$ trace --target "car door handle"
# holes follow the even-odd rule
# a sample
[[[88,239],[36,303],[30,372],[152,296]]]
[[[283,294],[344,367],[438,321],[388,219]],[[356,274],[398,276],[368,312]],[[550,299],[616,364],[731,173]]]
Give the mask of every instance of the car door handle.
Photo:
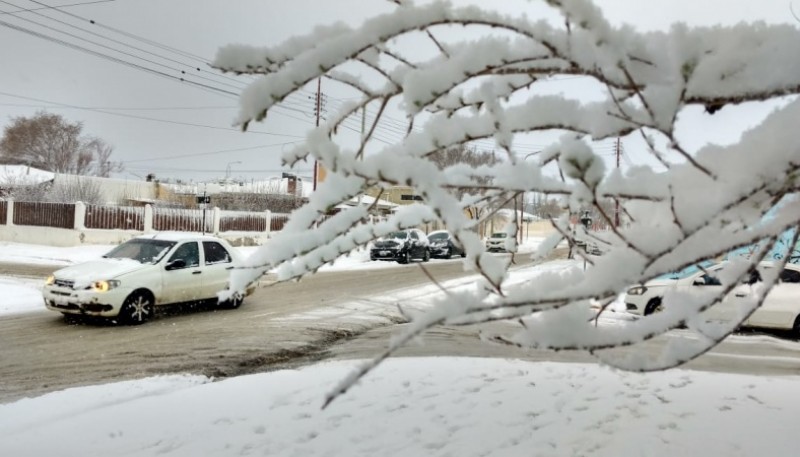
[[[199,271],[193,271],[192,274],[195,275],[200,274],[203,272],[201,271],[197,270]]]
[[[235,268],[232,266],[227,267],[225,269],[227,270],[231,270]]]
[[[735,296],[739,298],[744,298],[748,296],[748,294],[744,293],[736,293]]]

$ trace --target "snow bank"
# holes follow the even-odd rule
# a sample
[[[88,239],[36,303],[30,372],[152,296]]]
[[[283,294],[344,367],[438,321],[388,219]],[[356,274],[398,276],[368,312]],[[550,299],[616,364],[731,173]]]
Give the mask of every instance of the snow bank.
[[[389,360],[326,410],[320,410],[323,392],[352,369],[354,362],[323,363],[302,369],[239,377],[208,384],[201,378],[161,378],[68,390],[0,406],[0,455],[19,456],[198,456],[264,455],[277,456],[409,456],[420,455],[565,456],[586,455],[622,457],[648,455],[701,455],[709,457],[739,455],[796,456],[794,433],[798,420],[800,378],[769,378],[676,370],[648,375],[617,372],[591,365],[546,363],[474,358],[410,358]]]

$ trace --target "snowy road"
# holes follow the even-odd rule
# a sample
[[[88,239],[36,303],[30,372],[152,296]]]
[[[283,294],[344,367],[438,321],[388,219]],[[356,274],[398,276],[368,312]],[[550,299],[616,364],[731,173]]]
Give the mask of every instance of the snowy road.
[[[45,311],[10,315],[0,319],[0,403],[74,386],[124,380],[165,373],[192,373],[224,377],[303,365],[326,358],[346,359],[369,358],[377,354],[400,329],[395,304],[401,301],[405,306],[424,305],[439,291],[416,265],[383,268],[335,271],[318,274],[299,283],[289,283],[259,288],[240,310],[227,311],[182,309],[163,314],[143,327],[124,327],[99,324],[69,325],[57,314]],[[713,352],[690,364],[691,368],[710,371],[761,374],[800,374],[800,344],[768,336],[737,335],[730,338]],[[593,358],[585,353],[526,351],[480,343],[477,329],[440,327],[427,333],[421,345],[412,344],[400,351],[401,356],[436,356],[447,355],[516,358],[533,361],[592,362]],[[453,260],[426,264],[434,277],[450,286],[472,283],[473,277],[466,275],[460,262]],[[648,344],[644,350],[655,352],[667,339],[685,337],[680,330]],[[495,324],[483,330],[498,330],[509,324]],[[621,321],[610,319],[605,325],[621,325]],[[552,268],[565,268],[556,261]]]
[[[392,323],[397,310],[391,300],[375,301],[393,291],[417,291],[426,287],[436,289],[418,266],[414,265],[385,268],[326,272],[308,278],[299,283],[285,283],[259,288],[239,310],[183,309],[161,314],[145,326],[121,327],[100,323],[68,326],[60,314],[44,311],[16,314],[0,318],[0,361],[0,402],[72,386],[135,378],[160,373],[192,372],[215,376],[226,376],[263,371],[271,367],[298,364],[322,356],[321,352],[336,341],[375,326]],[[454,260],[427,263],[426,267],[437,280],[444,281],[466,276],[460,261]],[[317,309],[343,310],[335,319],[325,317],[293,321],[284,318]],[[364,315],[364,310],[369,310],[370,320],[359,317],[347,318],[348,314]],[[39,274],[47,274],[48,267],[31,267],[43,269]],[[34,274],[33,270],[24,270],[25,275]]]

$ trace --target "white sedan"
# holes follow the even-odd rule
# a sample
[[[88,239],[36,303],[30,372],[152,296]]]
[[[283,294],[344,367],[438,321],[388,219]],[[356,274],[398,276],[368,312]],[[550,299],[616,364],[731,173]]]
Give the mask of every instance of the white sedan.
[[[237,252],[224,240],[210,236],[171,233],[141,236],[121,244],[99,259],[60,269],[47,279],[43,292],[45,306],[51,310],[69,314],[115,318],[122,323],[131,324],[143,323],[152,317],[157,305],[206,300],[217,300],[218,293],[227,288],[230,271],[242,262]],[[239,307],[245,297],[239,295],[219,304],[231,308]]]
[[[791,330],[800,335],[800,264],[787,264],[780,274],[779,281],[771,290],[760,307],[744,322],[742,326]],[[720,282],[713,274],[723,267],[724,263],[704,266],[702,270],[696,267],[685,270],[670,277],[663,277],[629,289],[625,297],[626,308],[631,314],[648,315],[661,309],[663,297],[671,287],[689,291],[695,288],[706,290],[717,288],[722,289]],[[760,274],[752,274],[746,284],[739,286],[720,303],[713,306],[703,314],[710,319],[728,321],[736,317],[737,301],[745,298],[752,293],[750,285],[760,281]],[[777,267],[774,262],[761,262],[758,267],[759,271]]]

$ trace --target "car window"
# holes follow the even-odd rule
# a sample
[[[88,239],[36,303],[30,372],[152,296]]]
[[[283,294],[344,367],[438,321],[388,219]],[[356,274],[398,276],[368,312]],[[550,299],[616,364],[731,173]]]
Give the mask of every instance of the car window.
[[[419,235],[415,232],[413,230],[410,234],[411,238],[417,240],[419,239]]]
[[[205,264],[231,263],[231,257],[227,250],[218,242],[208,241],[203,241],[203,247],[205,258]]]
[[[408,234],[407,233],[402,231],[397,231],[399,232],[393,232],[387,235],[385,239],[400,239],[404,240],[408,238]]]
[[[507,234],[503,232],[498,232],[500,233],[493,233],[491,237],[494,238],[506,238]]]
[[[677,280],[690,277],[695,274],[701,269],[711,269],[715,264],[711,261],[704,261],[698,264],[690,266],[678,271],[664,274],[657,277],[654,279],[670,279]]]
[[[434,233],[428,236],[429,241],[444,241],[448,239],[449,237],[448,233],[442,232],[438,232],[440,233]]]
[[[716,286],[720,286],[721,284],[720,280],[717,278],[708,274],[704,274],[699,278],[703,282],[695,285]]]
[[[800,272],[793,270],[788,269],[784,269],[781,273],[780,277],[780,281],[786,283],[800,283]]]
[[[186,261],[186,268],[199,266],[200,263],[199,258],[199,250],[197,242],[187,242],[177,248],[169,260],[169,263],[179,259]]]
[[[152,239],[134,239],[121,244],[103,256],[104,258],[131,259],[144,263],[156,264],[176,243],[171,241],[158,240]]]

